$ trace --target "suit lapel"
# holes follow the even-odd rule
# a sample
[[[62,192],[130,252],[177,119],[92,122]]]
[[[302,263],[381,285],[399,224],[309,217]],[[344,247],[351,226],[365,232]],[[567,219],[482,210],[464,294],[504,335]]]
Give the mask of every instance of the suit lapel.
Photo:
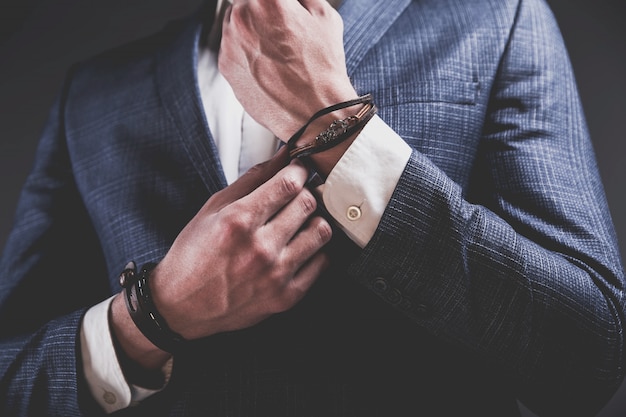
[[[377,43],[386,31],[411,2],[411,0],[344,0],[339,9],[341,15],[344,21],[344,41],[348,74],[352,75],[358,65],[373,45]]]
[[[197,80],[197,60],[198,44],[204,33],[201,17],[202,13],[198,13],[191,22],[187,22],[182,31],[159,55],[156,72],[158,90],[170,120],[174,125],[178,140],[182,142],[193,165],[200,175],[210,194],[224,188],[227,184],[213,139],[209,131],[200,96]]]

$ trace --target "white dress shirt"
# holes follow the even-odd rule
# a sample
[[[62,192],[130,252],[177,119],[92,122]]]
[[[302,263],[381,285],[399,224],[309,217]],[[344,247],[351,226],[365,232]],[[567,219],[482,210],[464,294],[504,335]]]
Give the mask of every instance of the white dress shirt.
[[[354,242],[364,248],[373,235],[411,153],[410,147],[377,115],[364,128],[319,189],[326,209],[336,222]],[[269,158],[278,150],[279,142],[272,133],[257,123],[244,111],[227,82],[217,68],[217,53],[207,48],[199,51],[197,74],[199,91],[204,108],[209,129],[217,147],[226,179],[230,184],[252,166]],[[107,319],[112,297],[87,310],[81,328],[81,347],[83,367],[88,384],[94,397],[108,414],[135,404],[159,391],[149,390],[127,383],[117,359]],[[171,359],[163,369],[167,382],[173,365]],[[219,11],[222,0],[218,0]]]

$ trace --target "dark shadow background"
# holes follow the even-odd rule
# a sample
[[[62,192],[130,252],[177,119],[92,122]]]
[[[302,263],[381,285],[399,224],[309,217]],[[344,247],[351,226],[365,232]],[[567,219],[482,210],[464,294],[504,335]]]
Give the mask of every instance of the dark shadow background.
[[[49,108],[70,64],[98,52],[159,30],[166,21],[188,14],[199,6],[202,0],[0,0],[0,249],[4,246],[10,227],[20,187],[31,167],[34,150]],[[624,0],[548,0],[561,27],[575,70],[585,111],[621,247],[622,258],[626,259],[626,197],[622,183],[626,178],[626,142],[624,138],[626,119],[626,14],[623,10]],[[597,417],[624,417],[626,413],[626,384]],[[524,409],[524,417],[534,416]]]

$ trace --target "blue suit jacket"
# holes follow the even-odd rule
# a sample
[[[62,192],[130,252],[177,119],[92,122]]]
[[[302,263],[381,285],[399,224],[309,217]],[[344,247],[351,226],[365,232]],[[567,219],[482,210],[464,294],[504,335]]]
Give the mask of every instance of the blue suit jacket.
[[[334,266],[294,309],[246,330],[197,341],[178,359],[168,388],[122,415],[283,416],[352,416],[517,415],[516,397],[538,413],[561,416],[593,415],[613,393],[623,378],[624,278],[613,229],[568,58],[555,21],[543,0],[346,0],[342,6],[348,71],[359,93],[372,92],[381,116],[414,150],[374,236],[363,251],[339,237],[333,242]],[[118,291],[117,275],[127,261],[159,261],[182,228],[208,198],[227,184],[203,113],[195,77],[196,48],[202,36],[201,18],[195,16],[171,25],[161,33],[78,64],[70,72],[41,139],[33,170],[25,185],[13,229],[0,265],[0,415],[97,416],[98,410],[85,387],[80,365],[77,336],[84,309]]]

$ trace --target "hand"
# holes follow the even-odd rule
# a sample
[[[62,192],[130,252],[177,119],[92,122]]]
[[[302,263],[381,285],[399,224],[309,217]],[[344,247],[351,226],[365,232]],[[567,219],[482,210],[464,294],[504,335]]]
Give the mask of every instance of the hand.
[[[271,160],[254,167],[233,184],[211,197],[181,232],[164,258],[151,273],[150,284],[155,305],[172,330],[191,340],[221,332],[237,330],[253,325],[274,314],[291,308],[303,297],[328,263],[328,257],[320,250],[331,239],[332,229],[325,219],[313,215],[316,208],[316,199],[304,186],[308,172],[297,160],[285,166],[288,157],[285,146]],[[137,329],[127,313],[122,292],[113,300],[111,318],[114,335],[125,355],[145,369],[158,369],[170,355],[153,346]]]
[[[319,275],[328,260],[319,250],[331,239],[331,226],[321,217],[311,217],[316,208],[316,200],[304,186],[308,172],[299,162],[292,163],[283,168],[286,156],[284,150],[269,162],[254,168],[231,186],[212,197],[182,231],[165,257],[158,265],[151,276],[151,286],[155,304],[172,329],[189,340],[221,332],[236,330],[253,325],[275,313],[289,309],[301,299]]]
[[[231,85],[236,96],[251,116],[285,142],[317,111],[330,105],[358,97],[347,75],[343,45],[343,23],[339,14],[324,0],[234,0],[225,15],[218,63],[220,71]],[[321,123],[325,128],[329,124],[327,120]],[[333,121],[333,114],[327,118]],[[343,118],[335,114],[334,118]]]

